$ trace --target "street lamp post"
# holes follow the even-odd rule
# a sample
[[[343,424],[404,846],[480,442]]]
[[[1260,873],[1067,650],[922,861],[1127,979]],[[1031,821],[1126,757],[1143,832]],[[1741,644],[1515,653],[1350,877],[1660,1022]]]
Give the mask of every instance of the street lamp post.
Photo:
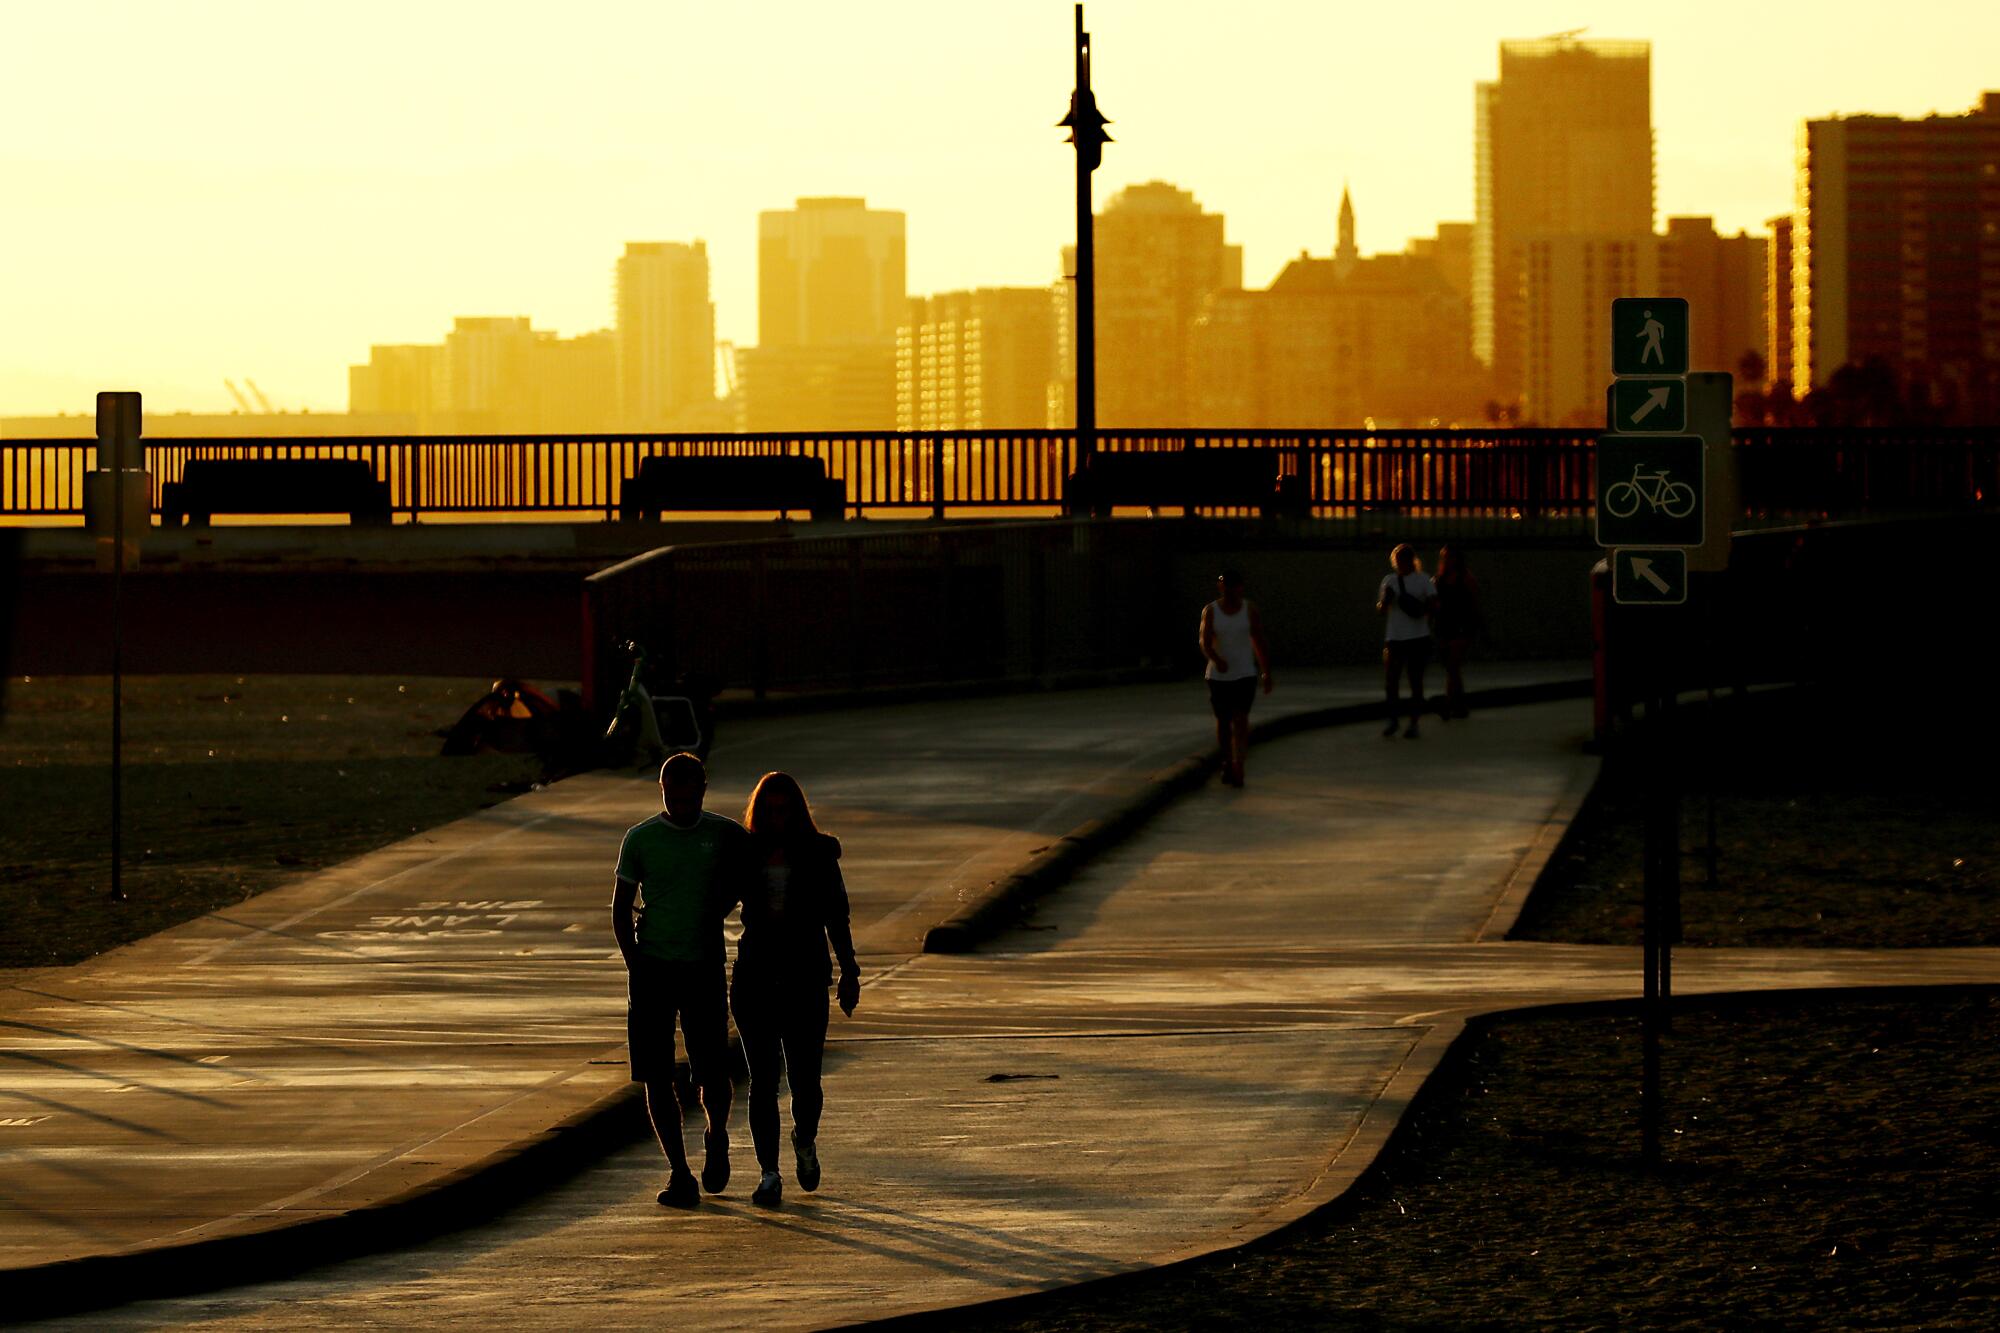
[[[1091,194],[1091,175],[1101,162],[1103,144],[1112,141],[1103,128],[1109,122],[1099,113],[1090,84],[1090,38],[1084,27],[1082,3],[1075,5],[1075,84],[1068,113],[1057,125],[1071,129],[1068,142],[1075,144],[1077,232],[1075,285],[1076,363],[1076,437],[1079,462],[1096,451],[1095,379],[1093,210]]]

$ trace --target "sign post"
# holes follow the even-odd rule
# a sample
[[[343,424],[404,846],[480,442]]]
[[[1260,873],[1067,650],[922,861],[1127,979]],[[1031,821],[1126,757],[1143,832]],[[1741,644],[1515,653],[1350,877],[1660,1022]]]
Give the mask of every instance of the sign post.
[[[1606,389],[1607,433],[1599,438],[1596,459],[1596,529],[1599,545],[1611,547],[1612,601],[1629,606],[1678,606],[1687,603],[1690,553],[1708,557],[1709,441],[1691,418],[1689,304],[1681,297],[1615,298],[1611,313],[1613,383]],[[1648,684],[1641,762],[1646,772],[1644,828],[1642,1159],[1648,1169],[1659,1166],[1661,1146],[1660,1040],[1671,995],[1671,948],[1679,928],[1680,798],[1677,755],[1668,730],[1675,688],[1672,679],[1656,678]],[[1713,385],[1702,384],[1702,405],[1713,402]],[[1727,406],[1722,424],[1726,454]]]

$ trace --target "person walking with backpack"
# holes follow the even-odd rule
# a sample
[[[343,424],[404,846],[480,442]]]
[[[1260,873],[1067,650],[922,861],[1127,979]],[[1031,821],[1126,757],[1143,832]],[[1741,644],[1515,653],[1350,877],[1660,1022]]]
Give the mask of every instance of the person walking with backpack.
[[[1384,669],[1387,716],[1382,734],[1388,738],[1397,734],[1399,679],[1407,673],[1411,694],[1409,717],[1403,736],[1408,739],[1419,738],[1419,720],[1424,707],[1423,674],[1431,653],[1432,641],[1429,617],[1437,610],[1437,591],[1430,577],[1417,568],[1415,547],[1403,542],[1391,551],[1392,573],[1384,578],[1379,586],[1376,610],[1385,617]]]
[[[781,1070],[790,1088],[796,1180],[804,1191],[816,1190],[822,1174],[815,1144],[823,1108],[821,1070],[829,1017],[827,990],[834,980],[831,962],[838,961],[837,999],[844,1014],[851,1017],[859,999],[859,970],[853,945],[838,840],[818,830],[801,786],[790,774],[773,771],[762,776],[748,802],[743,824],[749,832],[753,871],[743,901],[743,926],[731,988],[731,1007],[750,1067],[749,1122],[761,1176],[751,1198],[756,1204],[774,1208],[780,1203],[778,1086]]]

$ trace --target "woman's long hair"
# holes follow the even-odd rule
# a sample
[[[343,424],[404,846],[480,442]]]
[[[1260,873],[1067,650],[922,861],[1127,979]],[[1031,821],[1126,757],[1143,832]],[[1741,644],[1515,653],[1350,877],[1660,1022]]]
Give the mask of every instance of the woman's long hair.
[[[1446,545],[1439,550],[1439,566],[1435,581],[1440,584],[1459,585],[1469,589],[1476,589],[1477,584],[1468,567],[1463,548]]]
[[[768,840],[776,836],[767,820],[760,820],[760,815],[767,793],[789,796],[793,809],[791,824],[785,835],[788,841],[795,841],[818,833],[809,805],[799,784],[791,775],[781,771],[771,771],[762,776],[750,796],[746,807],[743,824],[753,837]]]

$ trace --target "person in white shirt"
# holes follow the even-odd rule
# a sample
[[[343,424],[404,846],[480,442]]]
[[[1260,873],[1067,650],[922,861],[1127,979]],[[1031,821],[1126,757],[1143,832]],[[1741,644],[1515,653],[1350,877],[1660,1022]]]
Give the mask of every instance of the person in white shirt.
[[[1217,579],[1218,599],[1204,606],[1200,617],[1199,646],[1206,661],[1205,676],[1223,762],[1221,781],[1226,785],[1242,787],[1249,740],[1249,713],[1260,683],[1263,694],[1273,689],[1269,655],[1258,609],[1243,596],[1243,576],[1233,569],[1224,571]]]
[[[1402,734],[1407,739],[1419,738],[1419,719],[1424,707],[1423,675],[1432,647],[1430,619],[1437,607],[1437,593],[1432,579],[1418,568],[1414,546],[1407,543],[1396,545],[1391,554],[1393,572],[1383,579],[1378,590],[1377,611],[1385,616],[1384,664],[1387,717],[1382,735],[1389,738],[1397,733],[1399,681],[1404,674],[1408,676],[1411,694],[1408,723]]]

